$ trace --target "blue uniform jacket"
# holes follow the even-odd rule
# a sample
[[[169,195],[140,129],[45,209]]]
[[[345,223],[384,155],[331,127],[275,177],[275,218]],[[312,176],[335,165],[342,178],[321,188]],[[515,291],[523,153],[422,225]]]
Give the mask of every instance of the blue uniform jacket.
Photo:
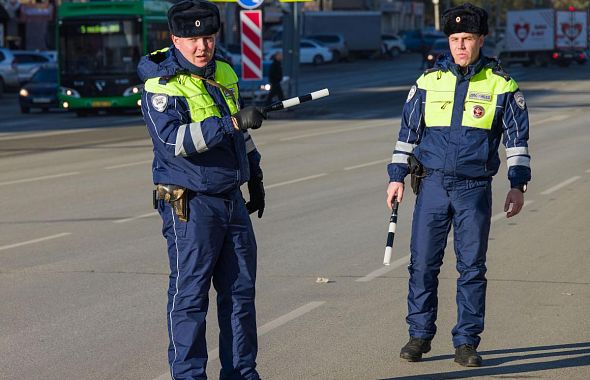
[[[432,122],[427,126],[425,122],[425,115],[427,91],[417,86],[413,87],[403,108],[400,132],[391,163],[387,166],[390,182],[402,182],[408,173],[407,158],[413,154],[428,169],[441,171],[446,175],[462,178],[489,178],[497,173],[500,163],[498,151],[501,140],[506,148],[508,167],[508,177],[512,187],[528,182],[531,178],[530,161],[528,150],[529,124],[528,113],[524,98],[510,77],[503,71],[496,60],[484,57],[468,67],[467,72],[462,74],[450,55],[444,55],[438,59],[434,68],[426,71],[424,75],[434,75],[433,81],[436,86],[436,75],[440,80],[441,72],[450,72],[456,77],[455,88],[443,89],[439,91],[451,91],[450,101],[441,103],[443,108],[447,105],[452,108],[449,125],[443,125]],[[484,100],[496,99],[493,119],[490,129],[475,128],[466,126],[463,119],[469,101],[479,97]],[[499,77],[491,78],[492,75],[500,76],[502,81],[510,82],[516,90],[498,94],[476,94],[471,93],[467,94],[471,78],[483,70],[488,70],[488,82],[497,81]]]
[[[143,91],[141,101],[142,113],[153,143],[154,158],[152,168],[154,184],[174,184],[199,192],[210,194],[224,194],[236,190],[252,176],[262,178],[260,163],[261,158],[250,135],[244,131],[238,131],[234,129],[229,109],[219,88],[205,83],[206,90],[218,107],[221,117],[209,117],[196,124],[191,118],[187,100],[181,96],[164,96],[154,99],[158,94]],[[172,46],[168,51],[142,57],[138,66],[138,75],[143,82],[151,78],[169,78],[180,72],[187,72],[180,65],[176,57],[180,53]],[[165,99],[166,103],[162,104],[161,99]]]

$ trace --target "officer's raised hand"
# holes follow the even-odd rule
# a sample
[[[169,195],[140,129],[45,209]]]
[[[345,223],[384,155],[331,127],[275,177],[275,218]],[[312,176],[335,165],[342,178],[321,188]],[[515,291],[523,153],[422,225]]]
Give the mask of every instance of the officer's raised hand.
[[[263,185],[262,178],[256,177],[248,180],[248,187],[250,198],[250,200],[245,204],[249,214],[251,214],[258,210],[258,218],[261,218],[263,214],[265,206],[265,191]]]
[[[249,106],[242,109],[238,112],[232,116],[236,122],[239,129],[246,130],[250,128],[254,129],[258,129],[262,124],[263,120],[267,119],[267,114],[262,107]]]

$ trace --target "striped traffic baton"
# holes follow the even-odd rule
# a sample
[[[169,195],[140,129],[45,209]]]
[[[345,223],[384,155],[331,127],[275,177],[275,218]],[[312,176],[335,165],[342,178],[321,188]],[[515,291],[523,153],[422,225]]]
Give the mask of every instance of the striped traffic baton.
[[[329,91],[326,87],[324,89],[312,92],[308,94],[288,99],[274,103],[268,106],[264,107],[264,112],[269,112],[282,110],[290,107],[295,106],[308,101],[314,100],[325,97],[329,95]]]
[[[397,221],[397,216],[399,203],[397,199],[398,198],[394,198],[391,216],[389,226],[386,245],[384,257],[383,264],[388,266],[390,264],[392,253],[392,249],[395,233]]]

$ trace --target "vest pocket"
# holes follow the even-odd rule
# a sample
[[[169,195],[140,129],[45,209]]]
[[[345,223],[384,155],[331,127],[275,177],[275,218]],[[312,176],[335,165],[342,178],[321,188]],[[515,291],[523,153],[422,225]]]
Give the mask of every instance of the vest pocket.
[[[427,92],[425,106],[425,123],[427,127],[446,127],[450,126],[451,122],[454,98],[454,92],[436,91],[431,91],[433,90]]]

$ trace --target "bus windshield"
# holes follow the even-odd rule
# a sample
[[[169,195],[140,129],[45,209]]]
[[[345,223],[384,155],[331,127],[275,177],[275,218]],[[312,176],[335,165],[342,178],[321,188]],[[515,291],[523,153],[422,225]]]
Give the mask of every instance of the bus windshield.
[[[140,57],[141,47],[141,22],[135,18],[128,19],[92,19],[64,20],[60,27],[60,67],[62,75],[67,74],[71,75],[88,74],[134,74]]]

